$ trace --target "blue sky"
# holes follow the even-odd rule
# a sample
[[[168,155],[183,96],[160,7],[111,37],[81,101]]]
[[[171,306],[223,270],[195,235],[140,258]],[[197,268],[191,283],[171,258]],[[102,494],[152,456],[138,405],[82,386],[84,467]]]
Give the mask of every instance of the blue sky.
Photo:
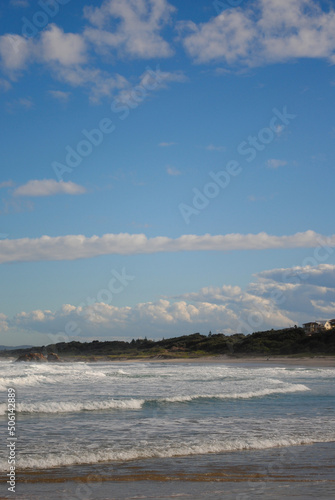
[[[157,338],[208,331],[231,333],[282,327],[335,316],[334,195],[335,12],[333,3],[304,0],[272,0],[209,2],[202,0],[187,2],[161,0],[49,1],[12,0],[1,3],[0,90],[2,125],[0,199],[0,345],[45,344],[62,340]]]

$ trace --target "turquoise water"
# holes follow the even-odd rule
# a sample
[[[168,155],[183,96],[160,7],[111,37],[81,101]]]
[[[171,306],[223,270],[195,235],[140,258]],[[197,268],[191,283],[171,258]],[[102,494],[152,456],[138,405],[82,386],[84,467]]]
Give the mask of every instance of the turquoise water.
[[[87,480],[87,476],[92,475],[95,487],[86,498],[117,498],[106,493],[107,482],[111,477],[121,482],[127,479],[132,484],[145,477],[153,487],[156,479],[163,481],[176,480],[181,487],[182,481],[235,481],[242,485],[235,494],[236,484],[232,484],[234,498],[246,488],[250,497],[252,489],[248,482],[275,481],[277,485],[291,484],[292,474],[303,484],[312,479],[324,493],[332,498],[334,473],[313,476],[316,449],[320,459],[329,460],[335,440],[335,399],[334,394],[335,368],[313,368],[220,363],[96,363],[32,364],[0,362],[1,375],[0,432],[4,443],[7,436],[6,396],[8,387],[15,387],[17,404],[17,466],[21,472],[23,488],[25,480],[43,481],[43,477]],[[1,470],[7,471],[7,450],[2,446],[0,456]],[[127,498],[130,486],[125,492],[119,491],[119,498]],[[28,499],[33,486],[28,484],[25,491]],[[305,468],[295,470],[293,465],[303,463]],[[185,496],[191,483],[185,483]],[[307,453],[302,454],[303,449],[312,450]],[[188,493],[195,498],[195,491]]]

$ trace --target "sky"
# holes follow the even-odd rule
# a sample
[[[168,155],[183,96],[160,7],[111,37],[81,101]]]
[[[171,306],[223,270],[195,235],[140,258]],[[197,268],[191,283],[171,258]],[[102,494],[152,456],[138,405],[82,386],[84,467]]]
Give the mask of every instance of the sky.
[[[334,147],[335,133],[335,6],[333,1],[289,0],[105,0],[85,1],[64,0],[4,0],[0,7],[0,86],[1,126],[0,159],[0,345],[45,345],[57,342],[145,338],[158,339],[199,332],[232,334],[282,328],[335,317]]]

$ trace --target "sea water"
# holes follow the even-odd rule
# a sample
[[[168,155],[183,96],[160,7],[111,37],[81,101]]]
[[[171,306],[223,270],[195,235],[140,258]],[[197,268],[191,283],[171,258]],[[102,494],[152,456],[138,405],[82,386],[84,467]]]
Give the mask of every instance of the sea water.
[[[106,482],[113,474],[118,481],[127,480],[131,491],[131,481],[144,480],[152,481],[185,480],[241,481],[245,489],[247,478],[250,483],[259,479],[275,480],[279,473],[284,485],[292,473],[297,481],[305,482],[310,480],[315,459],[312,452],[301,454],[301,450],[316,443],[326,452],[335,440],[335,368],[217,363],[152,363],[148,362],[110,363],[20,363],[1,361],[0,366],[0,435],[1,439],[0,462],[2,472],[8,470],[7,427],[7,392],[9,388],[15,389],[16,403],[17,469],[25,479],[35,477],[42,481],[47,469],[50,478],[92,476],[92,482],[98,482],[102,491],[106,490]],[[324,498],[331,498],[333,469],[327,476],[325,468],[314,479],[327,485]],[[307,461],[305,468],[309,468],[309,475],[288,465]],[[77,498],[99,498],[97,491],[89,496]],[[115,497],[105,494],[100,498],[126,498],[120,495]],[[16,491],[23,493],[18,483]],[[199,498],[206,498],[205,491]],[[271,464],[276,464],[277,472]]]

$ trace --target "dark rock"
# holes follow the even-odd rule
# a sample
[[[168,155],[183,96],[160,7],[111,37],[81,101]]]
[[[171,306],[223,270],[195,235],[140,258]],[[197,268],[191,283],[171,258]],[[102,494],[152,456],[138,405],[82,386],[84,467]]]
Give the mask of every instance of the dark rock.
[[[20,355],[16,361],[33,362],[47,362],[47,359],[43,354],[39,353],[26,353],[28,354],[24,354]]]
[[[50,362],[59,362],[61,361],[58,355],[54,353],[49,353],[47,356],[47,361]]]

